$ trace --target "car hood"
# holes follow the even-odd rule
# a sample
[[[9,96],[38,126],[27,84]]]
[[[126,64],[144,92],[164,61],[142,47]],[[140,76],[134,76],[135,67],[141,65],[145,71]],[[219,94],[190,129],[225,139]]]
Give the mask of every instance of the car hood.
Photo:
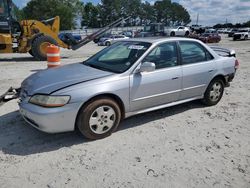
[[[72,64],[63,66],[58,68],[54,68],[42,71],[40,71],[32,75],[23,81],[22,84],[21,88],[29,95],[33,95],[37,93],[45,94],[49,94],[66,87],[80,83],[96,79],[108,76],[114,74],[114,73],[104,71],[93,68],[86,66],[81,63],[75,63],[77,64]]]

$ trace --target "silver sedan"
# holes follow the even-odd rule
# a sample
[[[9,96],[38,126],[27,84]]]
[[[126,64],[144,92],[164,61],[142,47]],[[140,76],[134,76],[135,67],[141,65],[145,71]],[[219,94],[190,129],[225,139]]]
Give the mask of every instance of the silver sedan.
[[[38,72],[32,75],[22,82],[20,97],[20,111],[23,117],[29,124],[42,131],[50,133],[54,133],[78,130],[86,137],[90,139],[98,139],[106,137],[116,130],[121,120],[126,117],[167,107],[194,100],[201,99],[206,105],[214,105],[218,103],[223,95],[224,87],[229,85],[229,82],[233,80],[237,66],[235,57],[218,55],[214,50],[199,41],[192,39],[177,38],[147,39],[141,39],[120,41],[104,49],[87,60],[83,62]]]

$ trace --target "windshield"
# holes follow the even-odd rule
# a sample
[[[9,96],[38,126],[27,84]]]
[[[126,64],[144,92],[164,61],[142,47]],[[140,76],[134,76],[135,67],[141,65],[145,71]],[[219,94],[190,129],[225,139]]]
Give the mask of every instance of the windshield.
[[[151,45],[151,43],[142,42],[128,41],[119,41],[121,42],[117,42],[109,47],[106,48],[90,58],[86,61],[85,60],[84,65],[90,66],[94,68],[106,71],[117,73],[122,73],[129,69],[143,54]]]
[[[8,16],[8,10],[7,1],[5,0],[0,0],[0,16]]]

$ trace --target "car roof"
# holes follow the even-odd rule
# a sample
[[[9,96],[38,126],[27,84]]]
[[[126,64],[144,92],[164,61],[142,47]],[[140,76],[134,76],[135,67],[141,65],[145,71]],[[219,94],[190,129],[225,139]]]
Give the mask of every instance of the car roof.
[[[164,42],[173,41],[197,41],[199,40],[189,38],[175,37],[146,37],[142,38],[133,38],[125,40],[122,41],[128,41],[141,42],[156,43]]]

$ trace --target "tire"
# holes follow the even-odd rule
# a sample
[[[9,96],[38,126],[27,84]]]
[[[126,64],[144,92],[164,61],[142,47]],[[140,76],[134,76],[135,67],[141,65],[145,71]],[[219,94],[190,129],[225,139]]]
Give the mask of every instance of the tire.
[[[171,32],[170,35],[171,36],[175,36],[175,32]]]
[[[29,50],[29,54],[34,57],[34,55],[32,51],[33,50]]]
[[[185,34],[186,37],[189,36],[189,31],[186,31]]]
[[[244,35],[244,40],[247,40],[248,38],[247,34],[245,37]]]
[[[76,123],[76,127],[81,134],[87,138],[92,140],[101,139],[111,135],[117,128],[121,120],[121,111],[118,104],[116,102],[109,98],[103,97],[90,102],[86,105],[79,111]]]
[[[202,101],[205,105],[210,106],[216,105],[221,99],[223,95],[224,89],[224,83],[221,79],[217,78],[215,78],[215,79],[211,81],[207,88],[203,98]]]
[[[48,46],[50,44],[58,45],[58,43],[52,38],[49,36],[43,35],[39,37],[38,37],[33,41],[32,46],[32,50],[33,56],[34,56],[36,60],[41,61],[46,61],[47,58],[46,53],[46,46]]]
[[[98,43],[99,41],[100,40],[95,38],[93,41],[95,42],[93,43]]]
[[[111,44],[112,43],[108,41],[104,44],[107,46],[110,46]]]

